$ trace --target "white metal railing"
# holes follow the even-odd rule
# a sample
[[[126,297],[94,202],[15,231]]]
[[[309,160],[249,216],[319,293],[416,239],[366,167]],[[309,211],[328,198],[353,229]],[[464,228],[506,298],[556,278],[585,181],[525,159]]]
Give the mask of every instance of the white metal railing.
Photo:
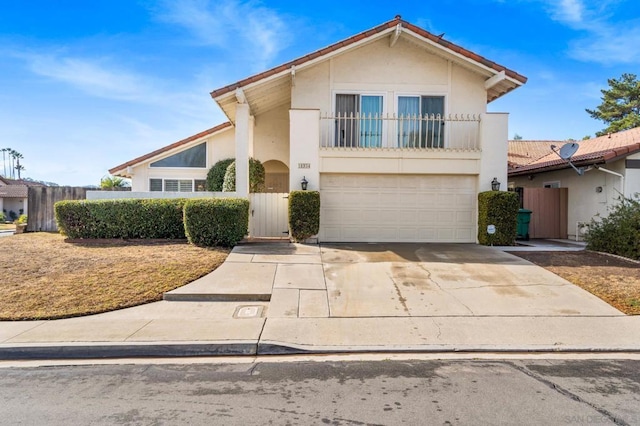
[[[426,116],[412,115],[408,116],[360,114],[356,113],[342,114],[327,113],[320,116],[320,146],[324,148],[401,149],[437,149],[476,150],[480,149],[479,140],[480,117],[476,115],[459,115],[455,114],[447,116],[434,115]]]

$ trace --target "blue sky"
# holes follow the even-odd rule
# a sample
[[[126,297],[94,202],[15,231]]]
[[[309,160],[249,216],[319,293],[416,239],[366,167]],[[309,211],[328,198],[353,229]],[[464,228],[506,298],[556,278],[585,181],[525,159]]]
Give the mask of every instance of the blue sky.
[[[640,74],[640,3],[636,0],[453,0],[398,2],[367,0],[309,2],[217,0],[32,0],[0,2],[0,147],[9,147],[23,154],[24,176],[65,185],[97,185],[109,168],[225,121],[224,116],[209,95],[210,91],[302,55],[392,19],[397,14],[411,22],[520,73],[530,78],[526,85],[488,105],[491,111],[510,111],[510,137],[516,133],[527,139],[579,139],[605,127],[602,123],[591,119],[583,109],[596,107],[609,78],[618,78],[625,72]]]

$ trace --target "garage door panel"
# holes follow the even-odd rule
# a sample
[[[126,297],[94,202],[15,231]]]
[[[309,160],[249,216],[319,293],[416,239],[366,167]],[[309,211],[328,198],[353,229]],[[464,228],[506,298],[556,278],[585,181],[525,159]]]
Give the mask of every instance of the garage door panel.
[[[321,197],[321,226],[320,241],[411,242],[475,242],[476,176],[406,175],[322,174],[320,179]]]

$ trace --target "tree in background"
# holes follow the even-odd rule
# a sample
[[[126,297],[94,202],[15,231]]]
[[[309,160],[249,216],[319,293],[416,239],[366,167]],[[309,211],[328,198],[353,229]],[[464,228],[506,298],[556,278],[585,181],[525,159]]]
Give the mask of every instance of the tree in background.
[[[516,133],[515,133],[513,137],[513,140],[522,140],[523,138],[522,136]]]
[[[3,171],[2,176],[12,179],[16,179],[16,170],[17,172],[18,179],[21,179],[21,171],[25,170],[24,166],[20,165],[20,159],[24,158],[22,154],[16,151],[11,148],[2,148],[0,151],[2,152],[3,160]]]
[[[104,190],[114,190],[118,188],[122,188],[129,187],[129,183],[126,179],[116,176],[110,176],[110,175],[102,178],[100,182],[100,188]]]
[[[608,134],[630,129],[640,126],[640,82],[635,74],[623,73],[620,79],[608,79],[609,89],[602,89],[602,103],[594,110],[585,109],[592,118],[602,121],[608,125],[605,129],[596,133],[596,136],[602,136]]]

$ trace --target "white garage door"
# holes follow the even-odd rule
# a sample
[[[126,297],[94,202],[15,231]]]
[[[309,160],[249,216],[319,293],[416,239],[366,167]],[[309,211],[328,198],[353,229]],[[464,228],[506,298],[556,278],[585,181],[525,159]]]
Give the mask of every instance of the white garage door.
[[[476,242],[476,193],[477,177],[473,176],[334,174],[322,174],[320,178],[321,202],[321,214],[320,241],[329,242]]]

